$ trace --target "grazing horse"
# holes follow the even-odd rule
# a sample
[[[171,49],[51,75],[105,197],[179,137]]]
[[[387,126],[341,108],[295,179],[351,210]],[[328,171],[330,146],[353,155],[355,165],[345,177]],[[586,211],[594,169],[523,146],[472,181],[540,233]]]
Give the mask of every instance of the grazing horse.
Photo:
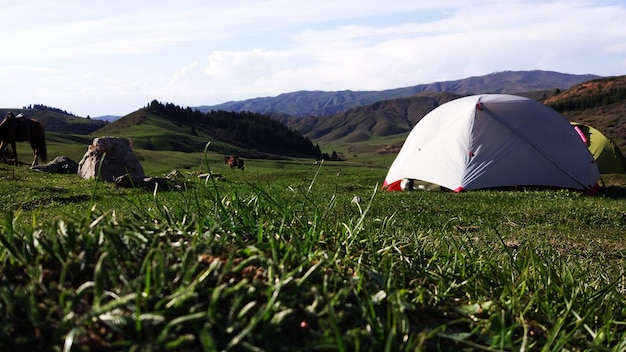
[[[11,144],[15,166],[18,164],[16,146],[16,141],[29,141],[34,154],[34,159],[31,166],[37,165],[38,157],[43,163],[47,162],[47,154],[44,130],[43,126],[35,119],[21,117],[17,117],[10,111],[0,124],[0,158],[6,146]]]
[[[226,164],[232,169],[235,167],[242,170],[244,169],[244,161],[237,156],[236,155],[233,155],[229,156],[225,156],[224,159],[224,164]]]

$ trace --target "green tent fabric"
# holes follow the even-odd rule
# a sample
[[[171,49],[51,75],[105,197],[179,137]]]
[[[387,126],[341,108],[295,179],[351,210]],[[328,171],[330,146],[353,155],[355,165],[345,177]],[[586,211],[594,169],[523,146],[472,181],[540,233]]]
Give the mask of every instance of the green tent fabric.
[[[589,150],[593,156],[601,173],[604,174],[626,174],[626,159],[616,144],[598,130],[590,126],[581,123],[571,122],[572,125],[576,130],[587,145]]]

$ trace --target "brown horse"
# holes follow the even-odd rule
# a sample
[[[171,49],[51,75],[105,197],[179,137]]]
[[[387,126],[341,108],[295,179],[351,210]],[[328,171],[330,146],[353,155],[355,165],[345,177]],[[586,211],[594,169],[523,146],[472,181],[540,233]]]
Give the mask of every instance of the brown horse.
[[[17,117],[10,111],[0,124],[0,158],[6,146],[10,144],[12,148],[14,165],[18,165],[16,146],[16,141],[29,141],[34,154],[34,159],[31,166],[37,165],[38,157],[43,163],[47,162],[47,154],[44,129],[42,125],[35,119],[21,117]]]
[[[225,156],[224,159],[224,164],[227,164],[232,170],[235,166],[242,170],[244,169],[244,161],[237,156],[236,155],[232,155],[230,156]]]

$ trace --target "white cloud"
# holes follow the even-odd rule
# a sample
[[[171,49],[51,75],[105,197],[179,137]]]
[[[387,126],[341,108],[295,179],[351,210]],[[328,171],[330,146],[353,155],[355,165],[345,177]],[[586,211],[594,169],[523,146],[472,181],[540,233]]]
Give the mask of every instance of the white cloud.
[[[453,79],[505,70],[546,69],[569,73],[592,73],[602,75],[622,75],[626,68],[626,6],[620,2],[560,1],[496,1],[470,3],[458,0],[431,2],[393,0],[385,2],[366,0],[299,2],[285,0],[210,2],[197,0],[161,1],[110,1],[96,5],[76,0],[39,1],[21,0],[3,4],[3,18],[11,18],[16,25],[5,27],[0,44],[9,53],[0,57],[0,78],[14,88],[0,96],[0,106],[8,107],[37,102],[52,105],[84,115],[124,114],[141,107],[154,98],[182,105],[205,105],[301,90],[378,90]]]

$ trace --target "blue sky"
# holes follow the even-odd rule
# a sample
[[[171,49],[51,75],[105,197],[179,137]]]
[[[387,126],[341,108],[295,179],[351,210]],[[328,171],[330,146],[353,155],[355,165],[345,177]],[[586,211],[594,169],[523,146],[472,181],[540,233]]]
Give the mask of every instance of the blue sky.
[[[507,70],[548,70],[574,74],[626,75],[626,3],[622,1],[543,1],[503,0],[483,1],[447,0],[430,1],[412,0],[319,0],[315,1],[259,0],[212,1],[208,0],[122,0],[95,1],[69,0],[4,0],[2,6],[3,27],[0,31],[0,46],[5,51],[0,57],[0,108],[17,108],[36,103],[60,108],[81,116],[124,115],[143,107],[153,99],[182,106],[210,105],[301,90],[381,90],[487,74]]]

